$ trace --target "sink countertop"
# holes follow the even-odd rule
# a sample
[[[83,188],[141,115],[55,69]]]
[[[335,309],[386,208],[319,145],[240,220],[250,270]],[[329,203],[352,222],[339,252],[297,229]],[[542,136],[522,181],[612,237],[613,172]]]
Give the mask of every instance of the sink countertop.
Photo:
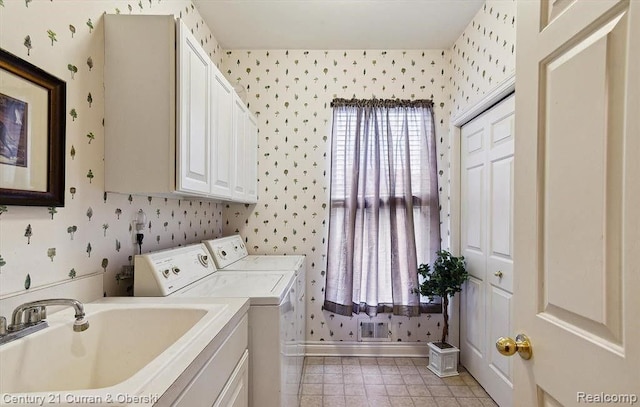
[[[0,388],[0,405],[5,406],[63,405],[84,406],[109,405],[115,406],[130,405],[153,405],[188,367],[197,363],[197,357],[204,351],[211,353],[221,346],[229,334],[249,309],[249,301],[245,298],[199,298],[145,297],[108,297],[83,305],[90,324],[92,314],[108,309],[159,308],[196,308],[214,310],[220,305],[226,305],[212,320],[198,322],[173,344],[127,380],[112,386],[99,389],[18,393],[6,393]],[[68,325],[70,330],[74,319],[73,309],[65,309],[48,316],[49,326]],[[2,346],[4,347],[19,346],[18,342],[30,336]],[[45,333],[48,328],[32,335]],[[123,342],[123,349],[128,345]]]

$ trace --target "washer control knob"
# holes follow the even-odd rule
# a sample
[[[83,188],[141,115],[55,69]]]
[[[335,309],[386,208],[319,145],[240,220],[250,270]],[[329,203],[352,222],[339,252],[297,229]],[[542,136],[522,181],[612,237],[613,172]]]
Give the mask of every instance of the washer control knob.
[[[208,256],[206,255],[198,254],[198,259],[202,266],[207,267],[208,267]]]
[[[168,278],[170,273],[170,270],[169,269],[166,269],[162,270],[162,275],[166,278]]]
[[[173,268],[171,269],[174,274],[178,275],[180,272],[181,271],[180,268],[173,266],[175,267],[171,267]]]

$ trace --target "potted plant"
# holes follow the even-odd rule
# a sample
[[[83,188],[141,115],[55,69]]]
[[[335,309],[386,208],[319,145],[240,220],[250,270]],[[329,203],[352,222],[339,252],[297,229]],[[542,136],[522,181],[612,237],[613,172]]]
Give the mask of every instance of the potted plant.
[[[463,256],[458,257],[452,256],[450,252],[443,250],[436,252],[437,256],[432,270],[428,264],[419,264],[418,273],[423,280],[415,291],[423,296],[428,297],[432,300],[436,296],[441,297],[442,301],[443,323],[442,336],[440,342],[429,342],[429,363],[428,368],[440,377],[457,375],[457,355],[460,350],[446,342],[449,330],[448,319],[448,311],[449,297],[453,297],[456,293],[461,291],[462,285],[469,277]]]

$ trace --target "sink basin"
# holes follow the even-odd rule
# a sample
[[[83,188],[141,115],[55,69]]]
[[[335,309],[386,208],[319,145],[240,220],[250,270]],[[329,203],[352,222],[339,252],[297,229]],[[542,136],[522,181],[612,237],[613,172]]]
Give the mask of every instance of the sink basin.
[[[209,343],[237,310],[230,314],[229,304],[219,303],[184,304],[179,302],[174,304],[151,299],[140,298],[124,301],[85,304],[85,311],[90,324],[89,329],[83,332],[73,332],[73,311],[69,309],[48,316],[49,327],[0,347],[0,394],[35,393],[72,392],[101,389],[110,390],[104,394],[126,393],[131,395],[137,393],[174,360],[183,358],[183,353],[190,352],[193,357]],[[205,330],[208,336],[193,344]],[[172,383],[165,378],[167,388]],[[181,373],[177,371],[174,378]]]

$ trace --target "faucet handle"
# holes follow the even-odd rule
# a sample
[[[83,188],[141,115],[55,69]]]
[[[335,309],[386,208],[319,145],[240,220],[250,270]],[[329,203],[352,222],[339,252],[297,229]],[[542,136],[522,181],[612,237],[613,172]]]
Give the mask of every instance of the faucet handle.
[[[26,321],[23,321],[27,324],[32,324],[37,323],[46,318],[46,307],[42,306],[37,307],[29,308],[25,311],[26,313]]]

